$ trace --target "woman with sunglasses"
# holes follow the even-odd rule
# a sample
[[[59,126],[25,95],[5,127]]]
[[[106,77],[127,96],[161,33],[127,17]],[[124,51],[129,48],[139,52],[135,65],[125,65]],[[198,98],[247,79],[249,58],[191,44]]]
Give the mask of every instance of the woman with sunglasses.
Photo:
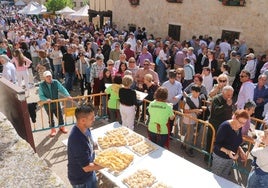
[[[237,110],[234,114],[230,120],[225,121],[219,126],[216,137],[213,151],[212,172],[227,179],[230,171],[232,167],[233,161],[238,159],[240,155],[241,160],[246,160],[246,155],[241,146],[239,146],[243,143],[242,135],[241,131],[243,126],[245,125],[249,118],[249,113],[245,110]]]
[[[215,84],[211,91],[209,93],[209,99],[213,99],[213,97],[221,93],[223,88],[227,85],[229,85],[229,83],[228,76],[226,74],[222,74],[218,76],[217,79],[217,84]]]

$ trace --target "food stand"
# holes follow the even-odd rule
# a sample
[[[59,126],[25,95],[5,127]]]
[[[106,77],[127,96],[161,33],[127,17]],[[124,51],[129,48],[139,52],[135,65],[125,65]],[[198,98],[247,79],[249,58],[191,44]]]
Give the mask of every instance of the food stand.
[[[140,135],[138,136],[142,137],[144,142],[148,142],[153,145],[154,149],[148,153],[143,155],[134,152],[130,146],[121,146],[117,148],[124,153],[131,154],[134,156],[134,160],[132,162],[127,168],[122,171],[118,173],[113,173],[106,168],[99,171],[104,175],[120,188],[127,188],[132,187],[122,182],[137,171],[150,171],[155,178],[154,185],[149,187],[157,187],[156,184],[163,184],[170,188],[173,187],[195,187],[202,188],[213,187],[213,188],[222,187],[235,188],[242,187],[230,181],[216,175],[194,164],[155,144],[151,142],[142,136]],[[92,129],[93,140],[97,142],[98,138],[102,137],[106,135],[108,131],[116,129],[122,127],[118,122],[114,122],[93,130]],[[129,134],[136,133],[128,128]],[[65,140],[63,144],[67,144],[67,140]]]

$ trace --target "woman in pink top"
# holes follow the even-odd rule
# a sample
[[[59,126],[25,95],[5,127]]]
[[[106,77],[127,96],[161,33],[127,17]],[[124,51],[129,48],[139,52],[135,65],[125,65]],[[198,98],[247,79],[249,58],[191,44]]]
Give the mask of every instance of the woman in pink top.
[[[29,88],[29,82],[28,67],[31,65],[32,61],[25,57],[22,53],[20,49],[16,49],[14,52],[12,62],[13,63],[15,64],[17,77],[18,81],[18,84],[21,88],[22,84],[22,80],[24,80],[24,82],[26,90],[30,89]]]

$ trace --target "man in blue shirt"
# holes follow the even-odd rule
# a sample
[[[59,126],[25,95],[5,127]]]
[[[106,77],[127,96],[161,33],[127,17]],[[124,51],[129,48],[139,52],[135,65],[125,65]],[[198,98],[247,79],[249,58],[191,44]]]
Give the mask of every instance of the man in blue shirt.
[[[91,133],[90,129],[89,129],[92,125],[95,119],[94,111],[94,107],[90,105],[83,105],[76,108],[75,112],[75,116],[77,120],[76,125],[72,129],[70,135],[68,139],[68,177],[70,182],[74,188],[97,188],[97,180],[96,176],[95,171],[104,168],[93,163],[94,159],[95,159],[94,144]]]
[[[181,99],[183,94],[182,91],[182,86],[180,82],[176,81],[176,72],[174,70],[170,70],[169,75],[169,80],[163,83],[163,87],[167,88],[168,92],[168,96],[167,101],[168,103],[172,103],[173,107],[173,111],[174,110],[178,111],[179,105],[178,107],[179,102]],[[174,122],[174,120],[173,120],[169,122],[169,136],[172,132]]]
[[[267,76],[263,74],[258,77],[258,83],[256,83],[254,91],[254,95],[253,99],[257,106],[256,105],[254,116],[259,119],[263,119],[264,118],[263,116],[264,106],[268,101],[268,89],[265,85],[267,80]],[[260,127],[260,123],[258,123],[256,127],[256,129],[259,129]]]

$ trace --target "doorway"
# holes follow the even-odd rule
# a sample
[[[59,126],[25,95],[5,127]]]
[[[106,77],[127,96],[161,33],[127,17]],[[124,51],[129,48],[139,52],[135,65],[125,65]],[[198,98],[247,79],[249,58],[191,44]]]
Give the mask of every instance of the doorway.
[[[180,37],[181,27],[182,26],[178,25],[169,24],[168,32],[168,36],[177,41],[180,41]]]

